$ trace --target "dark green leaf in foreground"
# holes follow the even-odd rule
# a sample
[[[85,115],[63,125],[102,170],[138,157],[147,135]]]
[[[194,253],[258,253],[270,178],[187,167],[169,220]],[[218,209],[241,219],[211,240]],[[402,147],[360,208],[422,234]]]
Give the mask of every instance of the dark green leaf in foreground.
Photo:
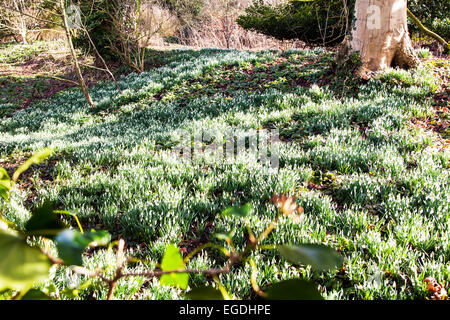
[[[222,215],[227,216],[245,217],[249,215],[251,212],[253,208],[251,203],[248,203],[242,206],[235,206],[228,208],[222,212]]]
[[[272,285],[265,291],[266,295],[266,299],[271,300],[323,300],[323,298],[320,294],[315,284],[305,280],[297,279],[291,279],[276,283]]]
[[[32,216],[28,221],[25,226],[25,230],[29,233],[36,235],[44,236],[49,238],[53,238],[59,231],[61,231],[67,227],[57,216],[53,211],[53,207],[52,203],[47,201],[43,204],[33,211]]]
[[[25,171],[29,169],[32,164],[39,164],[46,159],[52,154],[53,150],[54,149],[48,148],[46,148],[36,153],[31,157],[17,169],[13,176],[13,181],[17,181],[20,175]]]
[[[56,245],[58,250],[59,256],[67,265],[82,265],[82,255],[88,246],[102,246],[107,244],[110,240],[110,236],[108,232],[104,231],[94,231],[83,233],[83,234],[75,230],[71,230],[67,229],[57,235],[55,238]]]
[[[0,230],[0,289],[7,288],[20,290],[37,282],[46,280],[51,266],[49,259],[38,249],[30,246],[22,239],[18,237]]]
[[[179,270],[186,269],[179,249],[175,245],[171,244],[172,245],[167,246],[165,254],[162,260],[161,267],[162,271]],[[186,289],[188,285],[189,275],[186,273],[171,273],[169,274],[165,274],[161,276],[160,283],[164,285],[178,286],[183,289]]]
[[[23,300],[51,300],[51,298],[41,291],[36,289],[31,289],[20,299]]]
[[[334,250],[324,245],[312,244],[303,244],[301,245],[282,245],[278,246],[279,251],[285,258],[291,262],[296,264],[307,265],[311,265],[312,268],[319,271],[327,271],[335,269],[340,267],[343,262],[343,258]]]
[[[206,287],[203,287],[195,288],[186,294],[186,297],[191,300],[223,300],[223,296],[221,292],[218,290],[210,286]]]
[[[1,168],[0,169],[0,197],[4,198],[6,200],[8,197],[8,193],[11,187],[11,181],[9,176],[5,169]]]
[[[82,254],[90,242],[82,236],[82,234],[74,230],[70,230],[68,229],[58,234],[55,239],[56,245],[58,250],[59,256],[67,265],[82,265]]]

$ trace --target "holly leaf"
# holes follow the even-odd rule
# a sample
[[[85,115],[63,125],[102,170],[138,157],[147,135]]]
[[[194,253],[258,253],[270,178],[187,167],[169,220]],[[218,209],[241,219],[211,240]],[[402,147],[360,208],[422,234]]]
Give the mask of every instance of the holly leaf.
[[[67,227],[57,216],[54,212],[52,202],[47,201],[32,212],[32,216],[25,225],[25,231],[29,234],[42,236],[53,239],[56,234],[61,231]]]
[[[320,294],[315,284],[311,282],[305,280],[297,279],[292,279],[279,282],[272,285],[265,291],[265,298],[269,300],[323,300],[323,298]]]
[[[278,246],[278,249],[283,256],[292,263],[304,265],[311,265],[312,268],[319,271],[327,271],[335,269],[341,266],[344,261],[342,257],[334,250],[324,245],[312,244],[304,244],[300,245],[282,245]]]
[[[51,263],[47,257],[37,248],[29,246],[24,239],[21,238],[6,232],[0,229],[0,289],[7,288],[17,290],[21,290],[38,282],[46,280],[48,277]]]
[[[110,240],[110,236],[108,232],[104,231],[94,231],[83,233],[71,229],[67,229],[58,234],[55,238],[56,246],[58,250],[59,257],[63,260],[66,265],[74,265],[81,266],[83,262],[82,259],[82,255],[86,249],[90,246],[99,246],[106,245]]]
[[[89,241],[83,237],[80,233],[74,230],[68,229],[58,234],[55,238],[56,246],[58,251],[59,257],[63,260],[66,265],[73,265],[82,266],[82,254],[89,244]]]
[[[0,216],[0,229],[6,231],[16,231],[20,229],[16,224],[3,218],[4,217]]]
[[[183,259],[179,250],[175,245],[171,244],[172,245],[167,246],[165,254],[162,260],[161,267],[162,271],[180,270],[185,269]],[[178,286],[182,289],[186,289],[188,285],[189,275],[186,273],[171,273],[162,275],[160,283],[164,285]]]
[[[23,300],[53,300],[40,290],[35,289],[31,289],[20,299]]]
[[[201,287],[195,288],[186,294],[186,297],[191,300],[224,300],[222,293],[218,290],[210,286],[206,286],[208,287]]]

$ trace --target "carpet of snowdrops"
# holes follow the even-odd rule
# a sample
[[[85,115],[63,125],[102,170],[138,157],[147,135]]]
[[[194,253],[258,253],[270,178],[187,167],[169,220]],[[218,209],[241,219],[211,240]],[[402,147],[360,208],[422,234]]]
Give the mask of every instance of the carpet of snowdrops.
[[[230,50],[205,49],[200,51],[176,50],[165,53],[164,64],[160,67],[141,74],[131,74],[118,81],[124,92],[120,95],[112,82],[99,83],[90,90],[97,108],[89,108],[79,89],[66,90],[47,100],[43,100],[0,120],[0,158],[11,163],[45,147],[55,148],[54,156],[45,163],[34,167],[27,186],[14,191],[12,202],[3,205],[7,216],[20,225],[30,217],[30,207],[50,198],[60,208],[78,215],[83,226],[109,230],[115,238],[122,237],[128,242],[128,255],[147,259],[146,263],[136,263],[135,270],[150,268],[159,262],[168,242],[184,247],[209,241],[222,243],[214,234],[235,231],[234,243],[239,249],[246,244],[246,226],[234,218],[217,218],[222,211],[233,204],[253,203],[254,209],[249,222],[256,233],[263,231],[276,215],[278,209],[268,200],[275,194],[292,194],[304,209],[305,220],[299,224],[283,218],[265,243],[322,243],[339,251],[346,261],[341,270],[319,273],[306,266],[295,266],[285,260],[275,251],[256,251],[253,257],[259,267],[258,282],[261,289],[276,280],[295,278],[312,279],[326,299],[423,299],[427,297],[425,278],[431,276],[444,285],[450,283],[450,185],[448,141],[442,135],[416,123],[435,114],[433,95],[441,85],[443,67],[427,63],[421,68],[410,71],[388,69],[367,82],[355,84],[348,90],[327,80],[334,54],[323,50],[249,52]],[[260,164],[242,157],[230,162],[209,162],[202,158],[183,164],[170,151],[179,129],[193,132],[199,128],[225,130],[238,127],[246,130],[279,129],[280,137],[278,170],[262,170]],[[137,277],[119,282],[116,299],[184,299],[181,290]],[[96,280],[84,285],[85,279],[66,268],[54,269],[50,280],[58,290],[81,287],[77,299],[105,298],[107,289]],[[222,283],[238,299],[255,298],[250,283],[250,268],[237,268],[229,274],[221,276]],[[100,266],[114,270],[115,256],[105,248],[85,254],[84,265],[90,268]],[[205,250],[188,264],[193,268],[220,267],[225,260],[216,250]],[[192,275],[189,287],[209,282],[202,275]]]

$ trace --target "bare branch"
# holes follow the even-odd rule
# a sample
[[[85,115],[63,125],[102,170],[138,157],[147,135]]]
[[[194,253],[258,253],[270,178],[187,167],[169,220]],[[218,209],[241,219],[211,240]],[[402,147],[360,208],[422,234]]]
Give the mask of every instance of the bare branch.
[[[23,11],[8,7],[0,4],[0,8],[14,12],[16,12],[22,15],[33,19],[39,21],[44,22],[49,24],[53,24],[58,26],[63,27],[63,25],[58,24],[53,21],[48,20],[36,17],[23,12]]]

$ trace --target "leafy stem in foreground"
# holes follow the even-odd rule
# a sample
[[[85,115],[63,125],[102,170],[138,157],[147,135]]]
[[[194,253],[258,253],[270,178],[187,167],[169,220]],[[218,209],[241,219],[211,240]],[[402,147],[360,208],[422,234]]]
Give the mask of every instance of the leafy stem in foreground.
[[[301,299],[320,299],[321,296],[314,283],[298,279],[285,280],[271,285],[264,291],[257,285],[258,267],[251,255],[256,250],[277,250],[289,261],[296,264],[307,264],[318,270],[329,270],[335,268],[342,262],[342,258],[333,250],[323,245],[306,244],[298,245],[280,245],[262,244],[275,229],[282,215],[289,217],[295,223],[300,223],[303,219],[303,208],[297,205],[295,197],[280,195],[270,199],[279,209],[276,217],[261,234],[255,235],[251,227],[249,216],[253,210],[253,206],[249,203],[242,206],[234,206],[225,210],[221,215],[241,218],[248,232],[248,241],[243,249],[237,251],[233,244],[234,230],[228,234],[217,234],[217,238],[225,241],[229,248],[213,243],[206,243],[195,249],[183,258],[178,248],[173,244],[168,244],[160,265],[153,269],[136,272],[126,270],[127,264],[142,260],[125,256],[125,241],[121,239],[111,242],[111,237],[107,231],[84,230],[77,216],[66,211],[53,210],[53,204],[47,201],[33,210],[32,216],[25,224],[25,230],[21,231],[0,216],[0,290],[9,289],[17,290],[12,299],[50,299],[46,294],[31,287],[47,278],[51,266],[68,266],[73,272],[87,277],[100,279],[108,288],[106,298],[112,300],[119,280],[131,277],[160,278],[160,283],[164,285],[176,286],[184,290],[188,288],[189,274],[198,274],[210,277],[216,282],[217,289],[212,287],[195,288],[188,292],[187,297],[199,299],[209,299],[214,298],[233,299],[219,279],[220,275],[231,273],[233,266],[249,263],[251,269],[250,284],[256,294],[263,298],[274,299],[286,298]],[[109,244],[108,251],[117,245],[116,259],[113,276],[107,277],[108,270],[100,267],[94,270],[83,267],[83,254],[86,249]],[[31,165],[39,163],[51,155],[51,149],[46,149],[34,155],[19,168],[11,180],[4,169],[0,169],[0,195],[7,201],[10,196],[10,190],[24,171],[28,170]],[[197,254],[206,249],[216,249],[226,256],[227,260],[221,268],[198,269],[186,268],[186,264]],[[69,228],[59,219],[58,214],[71,215],[76,221],[79,231]],[[30,246],[26,240],[31,237],[34,239],[39,238],[43,240],[45,249]],[[52,240],[58,252],[58,258],[49,253]],[[68,289],[69,294],[76,296],[75,290]],[[292,296],[286,295],[292,291]]]

